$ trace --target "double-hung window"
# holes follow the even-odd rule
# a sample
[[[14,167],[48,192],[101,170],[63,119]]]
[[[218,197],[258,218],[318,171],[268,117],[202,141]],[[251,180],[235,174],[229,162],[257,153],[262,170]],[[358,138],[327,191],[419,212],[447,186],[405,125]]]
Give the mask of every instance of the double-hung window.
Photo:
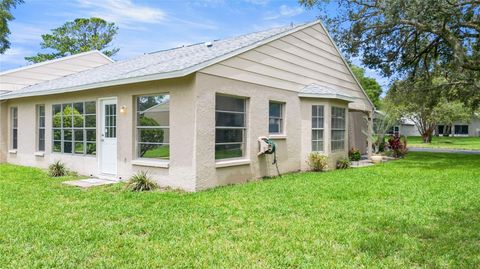
[[[14,151],[15,150],[18,148],[18,108],[16,107],[12,107],[11,110],[11,125],[12,131],[11,135],[12,135],[11,143],[11,147]]]
[[[324,106],[322,105],[313,105],[312,108],[312,151],[323,151],[324,149]]]
[[[45,151],[45,105],[37,105],[36,109],[37,119],[37,151],[41,152]]]
[[[284,114],[284,104],[282,103],[269,101],[269,133],[272,134],[283,134]]]
[[[345,147],[345,139],[346,119],[345,120],[346,113],[346,109],[344,108],[336,107],[332,107],[331,124],[331,149],[332,151],[339,150],[343,150]]]
[[[169,111],[170,95],[159,94],[158,95],[138,96],[136,98],[136,149],[138,158],[169,159],[170,154],[169,143]]]
[[[246,125],[246,100],[245,98],[220,95],[216,95],[216,107],[215,111],[216,119],[215,142],[215,159],[224,159],[244,157],[245,155]]]
[[[96,155],[96,104],[93,100],[89,102],[81,102],[58,104],[52,105],[52,137],[53,142],[52,151],[62,153],[79,154]]]

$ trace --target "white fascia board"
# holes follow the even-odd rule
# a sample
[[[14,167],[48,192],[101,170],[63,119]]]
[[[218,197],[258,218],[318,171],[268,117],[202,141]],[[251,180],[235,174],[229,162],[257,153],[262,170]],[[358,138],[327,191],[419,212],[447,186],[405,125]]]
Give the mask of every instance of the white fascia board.
[[[71,87],[55,89],[55,90],[33,92],[17,93],[8,94],[7,96],[0,96],[0,100],[12,99],[16,98],[38,96],[86,90],[97,88],[115,86],[126,84],[137,83],[157,80],[181,77],[191,74],[209,66],[213,65],[235,56],[283,37],[290,34],[304,29],[313,25],[322,23],[318,20],[312,22],[292,29],[283,33],[279,34],[245,47],[215,58],[190,67],[175,71],[135,77],[131,78],[114,80]]]

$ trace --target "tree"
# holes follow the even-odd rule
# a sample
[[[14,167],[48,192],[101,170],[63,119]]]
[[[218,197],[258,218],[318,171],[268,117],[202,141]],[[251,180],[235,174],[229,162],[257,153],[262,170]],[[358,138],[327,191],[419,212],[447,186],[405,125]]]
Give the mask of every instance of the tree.
[[[365,71],[363,68],[356,66],[352,64],[351,67],[352,71],[366,93],[375,106],[376,108],[380,108],[381,104],[380,96],[382,92],[382,89],[380,85],[374,78],[366,77],[365,75]]]
[[[8,22],[13,20],[14,18],[10,11],[12,8],[16,8],[16,6],[23,3],[25,1],[21,0],[0,0],[0,54],[4,54],[6,50],[10,48],[10,41],[9,43],[8,37],[11,33],[9,28],[8,26]]]
[[[337,42],[348,56],[359,56],[365,66],[374,69],[379,69],[386,76],[396,75],[403,79],[416,73],[418,69],[422,69],[429,73],[435,71],[437,77],[442,75],[445,79],[443,82],[446,86],[462,86],[449,94],[460,99],[469,106],[476,107],[480,106],[480,1],[470,0],[404,0],[386,1],[337,0],[337,12],[333,13],[326,10],[330,1],[326,0],[299,0],[300,4],[310,8],[319,7],[323,15],[319,16],[325,21]],[[444,90],[453,90],[445,86]]]
[[[67,22],[59,28],[51,30],[51,34],[45,34],[41,36],[43,40],[40,45],[42,49],[49,49],[54,51],[50,53],[39,53],[35,56],[25,57],[27,61],[35,63],[67,56],[92,50],[98,50],[108,56],[113,56],[120,50],[117,48],[113,48],[109,49],[110,44],[117,33],[118,27],[113,23],[109,23],[100,18],[78,18],[73,21]]]
[[[403,117],[411,120],[415,125],[422,136],[424,143],[431,143],[433,133],[438,123],[445,121],[449,122],[466,118],[468,114],[471,118],[472,113],[470,109],[459,103],[458,101],[447,98],[443,93],[441,85],[445,83],[443,77],[434,76],[426,77],[413,76],[404,80],[400,80],[393,83],[386,96],[385,101],[395,107]]]

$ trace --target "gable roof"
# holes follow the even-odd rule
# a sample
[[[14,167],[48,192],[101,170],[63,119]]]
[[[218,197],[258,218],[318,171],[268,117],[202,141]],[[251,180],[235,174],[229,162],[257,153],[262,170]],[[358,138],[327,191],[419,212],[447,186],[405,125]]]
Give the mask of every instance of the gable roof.
[[[356,78],[342,54],[323,24],[320,20],[296,26],[292,25],[267,30],[211,42],[203,43],[150,53],[129,59],[109,64],[54,80],[27,87],[18,91],[0,95],[0,100],[12,99],[17,98],[79,91],[97,88],[164,79],[182,77],[235,56],[314,25],[320,25],[325,31],[329,40],[332,44],[351,75],[373,109],[375,107]]]
[[[83,71],[113,62],[113,60],[97,50],[90,51],[43,62],[5,71],[0,73],[0,92],[6,92],[13,91],[46,81],[55,79]]]
[[[203,43],[150,53],[129,59],[116,62],[57,79],[30,86],[20,90],[2,95],[0,99],[9,99],[77,91],[110,86],[186,76],[203,68],[219,62],[294,32],[318,23],[318,20],[304,25],[280,27],[230,38]]]

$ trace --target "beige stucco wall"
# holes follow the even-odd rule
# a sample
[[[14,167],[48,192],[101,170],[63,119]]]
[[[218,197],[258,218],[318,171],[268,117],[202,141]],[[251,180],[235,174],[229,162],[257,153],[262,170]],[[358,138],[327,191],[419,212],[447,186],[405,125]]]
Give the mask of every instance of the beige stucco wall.
[[[332,169],[338,159],[346,156],[348,148],[348,135],[346,131],[345,150],[331,153],[329,139],[331,105],[347,108],[347,102],[323,99],[301,98],[294,92],[199,73],[197,78],[196,111],[196,120],[195,127],[197,180],[196,190],[200,190],[216,186],[242,182],[277,175],[276,168],[271,164],[274,156],[268,155],[257,156],[258,148],[258,136],[268,136],[268,115],[269,101],[285,102],[285,136],[271,136],[277,146],[277,152],[278,166],[281,173],[303,170],[307,170],[306,159],[311,150],[311,105],[325,105],[325,111],[325,154],[329,156],[329,164]],[[216,93],[243,97],[247,97],[247,148],[245,157],[234,160],[216,161],[214,157],[215,143],[215,97]],[[348,127],[348,116],[346,124]]]
[[[8,110],[7,105],[5,101],[0,101],[0,163],[6,162],[7,158],[8,144],[8,124],[7,126],[8,118]]]
[[[360,150],[361,154],[367,154],[367,135],[364,133],[368,132],[368,126],[367,121],[368,117],[368,113],[361,111],[354,111],[350,110],[349,113],[349,149],[353,147]]]
[[[192,75],[182,79],[166,80],[113,87],[92,90],[39,97],[25,98],[10,100],[5,103],[8,108],[14,106],[18,107],[18,149],[16,154],[7,154],[8,163],[46,168],[51,163],[56,160],[60,160],[66,163],[67,167],[84,175],[100,176],[98,157],[101,153],[99,144],[101,132],[97,131],[97,156],[52,153],[52,105],[71,102],[96,100],[97,104],[97,130],[100,125],[100,98],[117,97],[117,143],[118,147],[117,156],[111,156],[117,158],[118,166],[117,178],[126,179],[136,172],[145,169],[160,185],[176,187],[193,191],[195,179],[195,167],[193,150],[194,144],[193,136],[195,127],[192,123],[195,117],[192,103],[193,97],[193,90],[195,83],[195,76]],[[170,143],[171,152],[169,164],[170,168],[163,168],[148,166],[133,165],[131,161],[135,159],[134,144],[134,104],[136,95],[152,94],[167,93],[171,95],[170,112],[170,130]],[[36,104],[44,104],[46,109],[46,149],[43,157],[35,156],[36,143],[35,128],[35,108]],[[126,112],[121,114],[118,110],[123,105],[127,106]],[[9,132],[7,141],[11,140]]]

